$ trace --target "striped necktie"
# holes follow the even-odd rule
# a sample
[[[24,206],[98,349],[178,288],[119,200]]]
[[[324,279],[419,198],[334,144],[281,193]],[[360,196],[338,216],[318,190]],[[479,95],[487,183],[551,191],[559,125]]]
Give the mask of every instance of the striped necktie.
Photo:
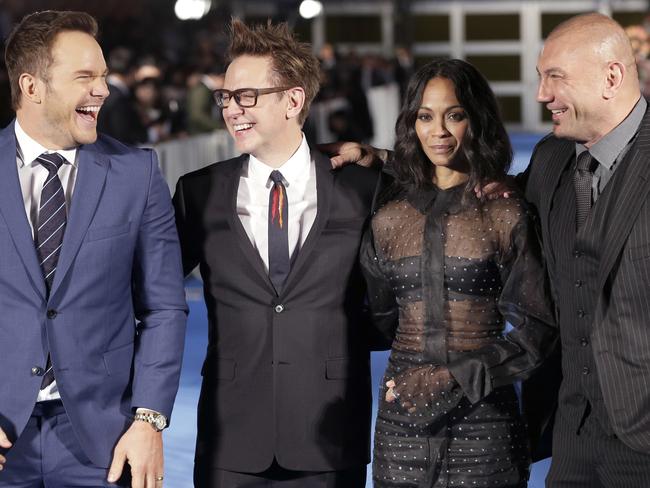
[[[40,265],[43,272],[48,298],[56,270],[66,224],[66,211],[65,196],[61,182],[58,176],[58,170],[64,162],[64,158],[57,153],[44,153],[35,160],[48,170],[48,175],[41,192],[37,227],[35,233],[35,244]],[[41,389],[47,388],[54,380],[54,374],[49,354],[48,356],[46,370],[41,383]]]

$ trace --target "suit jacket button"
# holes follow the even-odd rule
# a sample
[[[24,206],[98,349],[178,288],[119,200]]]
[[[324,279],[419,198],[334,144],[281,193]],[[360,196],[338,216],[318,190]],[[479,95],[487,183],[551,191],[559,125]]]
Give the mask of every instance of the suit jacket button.
[[[577,315],[580,319],[581,318],[585,317],[586,313],[584,310],[580,309],[577,311]]]
[[[583,348],[584,347],[588,346],[589,342],[587,338],[584,337],[580,339],[580,344]]]
[[[590,369],[586,366],[582,368],[582,374],[584,375],[588,375],[590,373]]]
[[[57,311],[52,309],[51,309],[47,311],[47,315],[46,313],[48,319],[54,319],[57,315]]]
[[[277,313],[282,313],[284,310],[284,306],[281,304],[277,304],[276,306],[275,304],[274,311]]]
[[[44,372],[43,368],[36,366],[35,366],[31,368],[31,375],[34,376],[41,376],[45,373]]]

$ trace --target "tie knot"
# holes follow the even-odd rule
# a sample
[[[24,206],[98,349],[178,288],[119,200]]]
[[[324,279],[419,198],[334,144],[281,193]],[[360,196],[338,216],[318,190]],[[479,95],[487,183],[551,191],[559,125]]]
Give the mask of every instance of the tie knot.
[[[65,160],[60,154],[56,153],[43,153],[36,159],[41,165],[47,169],[50,174],[56,173],[63,164]]]
[[[283,184],[283,177],[281,173],[277,170],[273,170],[270,174],[270,178],[273,182],[275,184]]]
[[[585,171],[592,172],[592,163],[593,159],[591,155],[588,150],[582,152],[578,157],[576,166],[578,171]]]

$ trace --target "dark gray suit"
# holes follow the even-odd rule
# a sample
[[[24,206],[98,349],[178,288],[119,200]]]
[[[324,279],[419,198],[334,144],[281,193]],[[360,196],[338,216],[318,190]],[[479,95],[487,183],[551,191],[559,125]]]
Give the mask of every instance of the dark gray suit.
[[[609,447],[606,451],[614,457],[628,458],[636,456],[650,466],[650,160],[650,114],[646,113],[640,127],[638,137],[592,208],[587,221],[577,234],[575,228],[575,196],[572,180],[575,157],[575,143],[550,136],[541,141],[536,148],[527,174],[526,197],[539,211],[545,253],[559,317],[562,345],[562,371],[564,376],[560,390],[553,449],[554,463],[559,463],[565,454],[575,454],[571,436],[582,435],[583,439],[595,430]],[[621,486],[647,486],[649,471],[637,472],[631,467],[622,474],[609,474]],[[536,427],[539,423],[533,414],[531,423]]]

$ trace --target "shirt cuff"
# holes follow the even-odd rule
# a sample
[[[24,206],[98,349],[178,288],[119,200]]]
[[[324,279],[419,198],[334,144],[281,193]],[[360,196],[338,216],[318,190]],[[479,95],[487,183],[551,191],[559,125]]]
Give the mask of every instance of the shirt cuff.
[[[162,414],[161,413],[154,410],[142,407],[138,407],[136,410],[136,413],[152,413],[158,415]]]

